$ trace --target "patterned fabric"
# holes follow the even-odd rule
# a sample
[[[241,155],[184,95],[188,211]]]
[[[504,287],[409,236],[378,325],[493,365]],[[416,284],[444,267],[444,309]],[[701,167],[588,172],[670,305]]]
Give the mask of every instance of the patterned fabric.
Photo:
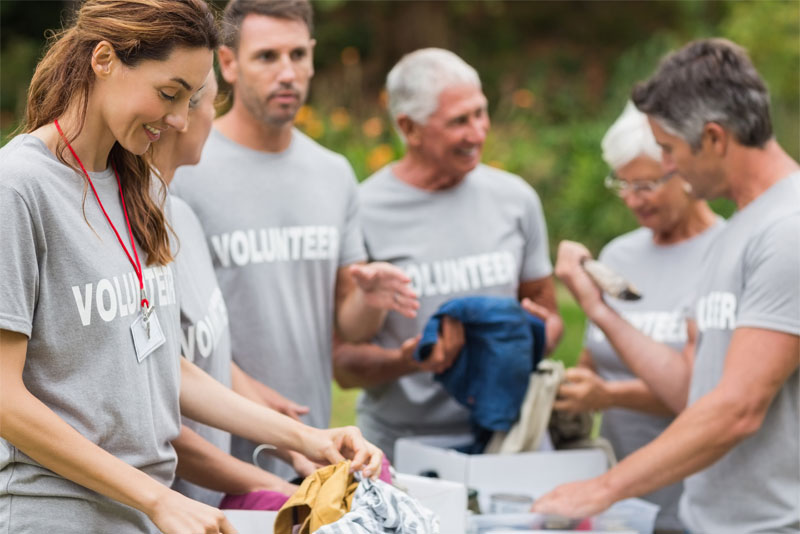
[[[323,527],[316,531],[317,534],[362,534],[381,533],[404,534],[438,534],[440,530],[438,517],[431,511],[420,505],[418,501],[392,486],[380,480],[363,479],[354,495],[351,510],[339,520]]]

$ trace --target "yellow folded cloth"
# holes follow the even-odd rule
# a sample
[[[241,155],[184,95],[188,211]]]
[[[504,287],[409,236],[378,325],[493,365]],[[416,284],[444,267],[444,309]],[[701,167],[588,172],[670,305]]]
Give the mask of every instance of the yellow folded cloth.
[[[359,484],[350,472],[350,461],[346,460],[334,465],[323,467],[305,478],[298,490],[290,498],[279,511],[275,520],[274,529],[275,534],[292,534],[293,525],[301,524],[298,534],[309,534],[314,532],[322,526],[335,522],[350,510],[353,495]]]

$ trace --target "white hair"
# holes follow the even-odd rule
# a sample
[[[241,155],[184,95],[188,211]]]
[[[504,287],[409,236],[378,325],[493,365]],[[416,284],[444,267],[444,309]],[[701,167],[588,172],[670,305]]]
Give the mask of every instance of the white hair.
[[[660,163],[661,158],[661,149],[656,142],[645,114],[638,110],[632,102],[628,101],[620,117],[613,123],[604,136],[601,143],[603,160],[613,169],[618,169],[626,165],[639,156],[647,156]]]
[[[436,48],[424,48],[405,55],[389,72],[386,83],[390,113],[395,125],[399,115],[406,115],[418,124],[425,124],[430,116],[435,112],[439,104],[438,99],[442,91],[450,87],[460,85],[472,85],[481,89],[480,79],[474,68],[469,65],[454,53],[447,50]]]

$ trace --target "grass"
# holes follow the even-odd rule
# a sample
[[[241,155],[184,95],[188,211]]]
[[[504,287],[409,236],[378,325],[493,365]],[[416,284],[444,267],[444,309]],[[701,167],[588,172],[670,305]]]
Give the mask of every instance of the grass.
[[[557,293],[560,311],[565,325],[564,336],[552,357],[565,363],[567,367],[575,365],[582,347],[585,323],[585,315],[566,290],[562,286],[557,286]],[[355,407],[358,394],[360,390],[356,389],[343,390],[334,382],[332,397],[333,395],[331,426],[355,425]]]

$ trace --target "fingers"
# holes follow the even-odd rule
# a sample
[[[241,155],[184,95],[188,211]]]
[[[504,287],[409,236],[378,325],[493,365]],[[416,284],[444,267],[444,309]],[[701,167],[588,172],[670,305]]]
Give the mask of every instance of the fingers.
[[[368,442],[367,441],[370,453],[370,458],[368,466],[364,471],[365,475],[377,480],[380,475],[383,461],[383,452],[377,447]]]
[[[421,334],[420,334],[412,338],[407,339],[401,346],[401,356],[404,361],[414,361],[414,355],[421,339]]]
[[[533,315],[541,319],[546,322],[550,316],[552,312],[547,308],[541,305],[534,302],[529,298],[525,297],[521,302],[521,305],[524,310]]]
[[[465,340],[464,329],[463,324],[459,321],[450,317],[445,316],[443,319],[443,329],[442,333],[443,341],[443,349],[446,368],[450,367],[460,352],[464,344]]]
[[[223,516],[222,521],[220,525],[219,532],[222,534],[238,534],[238,532],[229,521],[227,517]]]

